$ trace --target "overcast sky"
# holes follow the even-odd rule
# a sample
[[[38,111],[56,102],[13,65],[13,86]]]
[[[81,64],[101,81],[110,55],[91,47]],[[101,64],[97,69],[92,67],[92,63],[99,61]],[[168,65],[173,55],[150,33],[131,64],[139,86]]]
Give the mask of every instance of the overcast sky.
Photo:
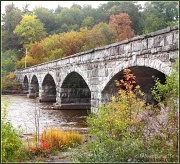
[[[73,4],[73,3],[81,5],[83,7],[84,4],[89,4],[94,8],[98,8],[100,4],[106,3],[109,1],[1,1],[1,13],[4,13],[5,9],[5,7],[7,4],[11,4],[13,2],[15,6],[16,7],[17,7],[22,10],[22,7],[26,5],[26,3],[29,4],[29,10],[33,10],[36,6],[37,7],[41,6],[49,9],[53,9],[55,10],[57,8],[58,4],[62,7],[66,7],[70,8]],[[141,3],[143,3],[143,1],[138,1]]]
[[[22,10],[22,7],[25,6],[26,3],[29,4],[29,9],[31,10],[38,6],[40,6],[50,9],[56,9],[58,5],[58,4],[62,7],[66,7],[70,8],[73,4],[73,3],[81,5],[83,7],[84,4],[89,4],[94,8],[98,8],[100,4],[106,3],[109,1],[1,1],[1,11],[3,14],[5,10],[5,6],[8,4],[11,4],[13,2],[15,6],[16,7],[17,7]]]

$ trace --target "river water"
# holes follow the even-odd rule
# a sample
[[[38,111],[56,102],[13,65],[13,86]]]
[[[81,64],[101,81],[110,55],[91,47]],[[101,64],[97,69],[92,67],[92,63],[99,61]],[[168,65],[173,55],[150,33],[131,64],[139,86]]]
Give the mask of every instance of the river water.
[[[35,122],[36,118],[39,118],[39,130],[41,134],[45,129],[46,129],[50,127],[60,128],[63,130],[74,130],[79,132],[83,134],[83,133],[87,133],[86,117],[88,116],[89,110],[54,110],[51,108],[53,104],[54,103],[42,103],[38,102],[38,99],[32,99],[25,97],[27,96],[13,95],[2,95],[1,98],[1,108],[3,109],[4,104],[8,101],[7,112],[7,119],[12,123],[14,127],[22,130],[24,135],[30,135],[35,134]]]

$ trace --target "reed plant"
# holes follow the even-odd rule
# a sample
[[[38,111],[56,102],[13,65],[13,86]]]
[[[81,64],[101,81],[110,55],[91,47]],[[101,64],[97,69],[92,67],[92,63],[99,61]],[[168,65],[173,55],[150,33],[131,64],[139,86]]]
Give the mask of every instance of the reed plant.
[[[43,131],[42,136],[41,134],[41,139],[45,140],[46,142],[49,146],[51,150],[63,150],[67,149],[71,147],[73,147],[81,143],[82,141],[82,137],[78,132],[74,131],[62,131],[61,129],[57,128],[52,128],[52,127],[48,129]]]

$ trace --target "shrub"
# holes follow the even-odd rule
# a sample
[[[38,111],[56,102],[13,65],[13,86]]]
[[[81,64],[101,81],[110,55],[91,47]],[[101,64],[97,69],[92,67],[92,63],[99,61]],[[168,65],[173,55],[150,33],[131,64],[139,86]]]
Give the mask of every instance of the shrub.
[[[9,75],[2,78],[2,83],[1,88],[2,86],[2,92],[4,92],[6,90],[20,90],[21,89],[21,85],[20,84],[16,79],[15,75],[12,73],[9,74]]]
[[[155,98],[156,101],[164,104],[171,107],[172,108],[178,108],[178,102],[177,104],[179,90],[178,85],[179,87],[179,71],[178,73],[179,68],[178,63],[179,63],[177,59],[175,63],[173,66],[174,70],[172,72],[170,76],[166,76],[166,80],[165,84],[161,84],[159,79],[155,79],[155,85],[153,89],[152,88],[152,93]]]
[[[42,156],[46,157],[50,152],[50,148],[48,144],[47,144],[45,140],[41,139],[40,138],[40,143],[30,146],[28,146],[27,153],[30,158],[34,157],[35,156]]]
[[[159,127],[158,130],[154,128],[153,131],[156,130],[156,135],[154,135],[154,142],[151,143],[151,150],[153,150],[154,154],[155,154],[162,157],[167,161],[171,162],[175,162],[178,161],[178,123],[179,119],[178,112],[179,109],[178,104],[179,99],[178,92],[179,91],[178,86],[179,85],[178,60],[176,60],[176,61],[173,65],[174,70],[172,71],[171,75],[166,77],[166,81],[165,84],[161,84],[158,78],[155,81],[155,85],[152,91],[152,93],[158,103],[160,110],[159,114],[154,117],[154,122],[150,121],[152,126],[155,127]],[[159,148],[156,148],[158,144]],[[157,158],[155,162],[158,162]]]
[[[38,143],[36,139],[35,138],[34,142],[28,144],[27,148],[24,148],[23,151],[21,151],[19,159],[19,161],[24,161],[30,159],[36,159],[36,157],[46,157],[51,153],[54,151],[58,150],[65,150],[71,147],[73,147],[82,142],[82,136],[78,133],[74,131],[69,131],[65,132],[59,129],[55,128],[49,128],[48,130],[44,130],[40,138]]]
[[[78,152],[74,154],[74,161],[77,162],[178,162],[178,115],[177,110],[169,109],[171,108],[159,104],[160,108],[156,108],[152,106],[147,106],[145,102],[141,97],[143,95],[138,85],[136,87],[135,76],[131,74],[129,69],[125,69],[124,72],[125,74],[123,79],[116,83],[119,88],[118,95],[112,98],[112,102],[111,102],[104,106],[102,104],[99,108],[98,114],[92,114],[87,120],[89,128],[89,136],[88,141]]]
[[[83,150],[79,152],[75,155],[75,159],[80,162],[114,162],[143,161],[139,155],[144,151],[145,147],[144,142],[140,138],[143,134],[143,129],[146,124],[142,119],[142,115],[145,110],[149,110],[150,106],[145,106],[146,102],[140,98],[143,96],[139,86],[136,86],[135,77],[133,74],[131,74],[129,69],[124,69],[124,78],[118,82],[116,82],[119,89],[117,97],[112,97],[112,102],[111,102],[104,106],[100,106],[98,113],[98,115],[94,115],[90,116],[87,120],[89,127],[89,131],[92,138],[93,142],[88,143]]]
[[[6,103],[3,110],[4,110],[3,118],[1,120],[1,128],[2,132],[1,136],[2,150],[1,149],[2,157],[2,162],[17,162],[18,160],[19,155],[22,148],[22,142],[20,138],[19,139],[20,132],[13,127],[11,123],[6,118],[7,114],[6,111],[7,103]]]
[[[55,128],[51,128],[48,130],[44,130],[44,131],[41,136],[41,140],[42,138],[47,144],[48,146],[49,144],[50,149],[59,150],[63,150],[81,143],[82,141],[82,136],[77,132],[73,131],[69,131],[65,132],[59,129]]]

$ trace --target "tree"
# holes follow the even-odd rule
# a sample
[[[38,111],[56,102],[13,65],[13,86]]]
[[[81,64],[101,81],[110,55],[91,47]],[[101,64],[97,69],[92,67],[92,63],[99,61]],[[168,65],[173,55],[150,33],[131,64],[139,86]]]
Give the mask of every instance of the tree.
[[[178,11],[179,13],[178,3],[177,1],[173,1],[167,2],[168,1],[163,1],[157,2],[159,1],[155,1],[151,2],[147,2],[145,5],[144,11],[142,12],[143,20],[142,22],[144,27],[143,31],[144,33],[148,33],[165,28],[168,26],[172,26],[173,25],[178,24],[178,17],[179,19]]]
[[[94,18],[89,16],[85,18],[82,23],[81,27],[88,27],[86,28],[91,29],[94,25]]]
[[[33,43],[29,51],[29,56],[30,56],[37,62],[36,64],[53,60],[64,57],[65,55],[62,49],[63,48],[61,40],[61,35],[53,34],[55,35],[50,36],[39,42]]]
[[[7,73],[15,71],[15,65],[17,61],[16,53],[17,52],[12,50],[8,50],[4,52],[2,52],[2,59],[1,57],[2,61],[2,68],[1,66],[2,70],[2,74],[9,74]]]
[[[26,3],[23,7],[23,14],[28,14],[32,13],[28,8],[29,6],[30,5]]]
[[[70,7],[73,8],[77,8],[81,10],[83,8],[81,6],[75,3],[72,3],[74,4]]]
[[[80,52],[80,50],[84,43],[82,40],[82,38],[79,32],[73,31],[70,32],[61,34],[60,38],[61,46],[63,51],[66,55],[67,56],[72,55],[76,53]]]
[[[146,34],[151,32],[156,31],[160,29],[162,29],[166,26],[165,23],[164,19],[156,16],[156,15],[152,13],[153,14],[148,14],[148,15],[144,21],[144,28],[143,32]]]
[[[107,23],[108,22],[108,18],[107,15],[103,9],[99,7],[100,8],[94,9],[94,10],[92,14],[93,19],[94,17],[95,24],[97,24],[101,22]]]
[[[141,5],[137,4],[137,2],[125,1],[124,2],[122,1],[117,7],[117,12],[119,12],[115,14],[122,13],[126,13],[128,14],[130,19],[132,22],[132,28],[134,29],[134,33],[139,35],[140,34],[142,33],[142,18],[140,10],[141,9]]]
[[[59,13],[60,13],[63,8],[64,7],[61,7],[58,3],[58,6],[55,10],[55,15]]]
[[[29,55],[27,55],[26,58],[26,66],[29,67],[34,65],[39,64],[39,61],[38,61],[31,56]],[[16,65],[17,69],[21,69],[25,68],[25,57],[22,58],[22,59],[18,61]]]
[[[166,23],[173,21],[177,21],[179,17],[178,15],[179,11],[179,6],[177,5],[179,5],[178,1],[159,1],[161,2],[156,1],[152,1],[151,4],[155,10],[157,14],[157,16],[162,17],[164,17]]]
[[[55,20],[56,18],[56,33],[68,32],[63,30],[62,31],[62,26],[67,25],[68,29],[68,31],[69,31],[73,30],[74,26],[74,25],[78,26],[78,30],[77,28],[78,31],[80,27],[83,19],[84,19],[83,13],[80,9],[76,7],[71,7],[73,8],[68,9],[70,8],[63,8],[60,13],[57,14]],[[64,29],[67,30],[67,28]]]
[[[2,51],[4,51],[12,49],[16,49],[16,50],[22,47],[22,46],[19,41],[18,37],[12,32],[22,19],[22,13],[20,9],[19,9],[12,3],[13,4],[6,5],[5,8],[5,14],[2,14]]]
[[[2,28],[3,30],[7,30],[12,32],[15,28],[17,24],[21,21],[22,17],[22,13],[21,10],[16,7],[15,6],[13,3],[9,5],[6,5],[5,8],[5,14],[2,14],[2,24],[3,22]]]
[[[34,41],[39,41],[44,38],[45,38],[46,34],[45,30],[42,23],[39,21],[35,15],[31,15],[25,14],[22,19],[19,25],[18,24],[13,32],[15,32],[13,33],[20,37],[21,43],[24,45],[30,44],[36,42]]]
[[[108,21],[111,15],[117,15],[121,13],[127,13],[129,16],[132,22],[132,27],[134,30],[135,34],[141,34],[142,32],[142,24],[141,15],[140,8],[141,10],[141,5],[137,4],[137,2],[125,1],[110,1],[105,4],[102,4],[99,8],[103,13],[106,17],[107,20],[106,21],[108,24]]]
[[[99,24],[93,27],[93,29],[89,30],[86,28],[81,28],[79,32],[77,31],[73,31],[65,33],[55,34],[44,39],[39,42],[36,42],[32,44],[28,55],[29,55],[39,63],[48,61],[56,59],[75,54],[76,53],[92,49],[93,48],[106,45],[114,42],[116,35],[115,31],[111,28],[109,24],[103,23],[99,23]],[[22,60],[18,65],[21,67],[23,62]],[[61,27],[67,27],[69,26],[65,25]]]
[[[90,37],[88,42],[94,44],[92,48],[97,47],[104,46],[106,45],[114,42],[116,37],[117,37],[115,32],[110,26],[110,25],[102,22],[94,26],[90,32]]]
[[[121,41],[126,39],[130,39],[130,38],[134,37],[134,30],[132,28],[132,21],[130,19],[128,14],[124,13],[120,13],[119,15],[113,15],[110,17],[110,21],[109,23],[112,27],[113,28],[116,30],[117,36],[118,36],[117,41]]]
[[[94,10],[91,5],[87,4],[85,4],[84,6],[83,4],[82,10],[84,17],[85,18],[89,16],[95,18],[93,16]]]
[[[39,42],[34,42],[36,43],[32,44],[30,49],[29,50],[29,55],[33,57],[32,58],[36,59],[38,61],[37,65],[38,64],[43,62],[43,57],[45,56],[44,53],[44,46],[43,41],[45,40],[43,40]]]
[[[54,30],[55,22],[55,16],[52,11],[49,10],[43,7],[37,7],[34,9],[34,13],[41,22],[42,23],[44,24],[44,27],[47,33],[50,34],[52,34],[50,33]]]

